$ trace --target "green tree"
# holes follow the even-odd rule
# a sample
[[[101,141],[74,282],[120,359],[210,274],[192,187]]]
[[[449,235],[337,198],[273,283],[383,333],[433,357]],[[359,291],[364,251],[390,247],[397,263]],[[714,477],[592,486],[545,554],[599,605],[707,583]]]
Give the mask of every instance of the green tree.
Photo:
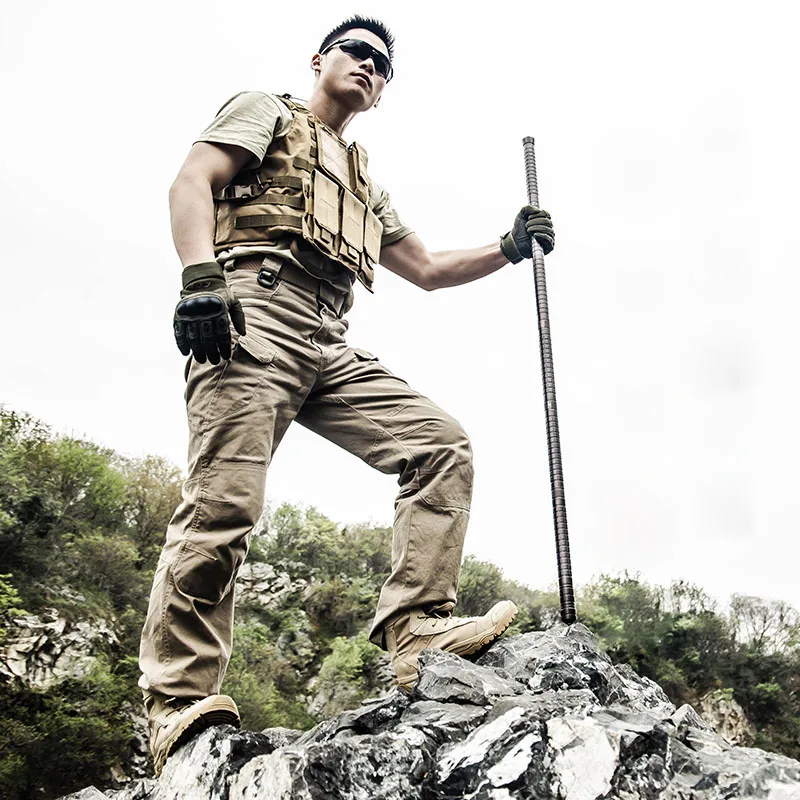
[[[22,600],[20,594],[11,582],[12,574],[0,574],[0,644],[7,638],[7,627],[12,617],[26,613],[22,608]]]

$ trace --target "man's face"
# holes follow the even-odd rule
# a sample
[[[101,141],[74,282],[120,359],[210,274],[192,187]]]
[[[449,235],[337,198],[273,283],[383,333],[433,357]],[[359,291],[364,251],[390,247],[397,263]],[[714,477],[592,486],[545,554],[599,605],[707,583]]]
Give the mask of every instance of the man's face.
[[[318,85],[325,89],[327,93],[343,102],[355,111],[364,111],[375,105],[387,81],[378,73],[372,58],[360,59],[344,51],[339,46],[335,46],[322,55],[316,54],[312,59],[312,67],[318,74]],[[388,57],[388,51],[382,39],[370,31],[363,29],[352,29],[337,35],[337,40],[349,38],[359,39],[368,43]]]

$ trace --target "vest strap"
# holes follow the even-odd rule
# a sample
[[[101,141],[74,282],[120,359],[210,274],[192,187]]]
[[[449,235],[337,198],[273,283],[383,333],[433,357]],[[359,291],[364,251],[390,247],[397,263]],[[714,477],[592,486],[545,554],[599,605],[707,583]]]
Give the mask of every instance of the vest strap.
[[[282,187],[303,189],[303,181],[301,177],[295,176],[277,176],[269,179],[264,184],[275,188]]]
[[[305,199],[301,197],[297,197],[283,194],[273,194],[267,193],[263,198],[263,203],[271,203],[279,205],[283,205],[298,209],[305,209]]]
[[[301,220],[293,216],[287,215],[253,215],[251,216],[241,216],[236,218],[234,225],[236,229],[280,226],[284,226],[299,230],[302,230],[302,224]]]
[[[293,167],[304,170],[310,173],[313,169],[313,165],[308,161],[300,156],[296,156],[293,160]]]

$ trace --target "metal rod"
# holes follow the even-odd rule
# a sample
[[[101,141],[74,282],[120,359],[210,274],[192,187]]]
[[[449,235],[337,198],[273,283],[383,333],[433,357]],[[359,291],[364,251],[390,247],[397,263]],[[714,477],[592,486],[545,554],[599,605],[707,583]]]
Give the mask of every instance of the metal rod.
[[[576,621],[564,487],[557,408],[544,259],[544,255],[539,244],[531,237],[538,318],[541,362],[547,434],[551,490],[555,532],[561,613],[561,620],[568,625]],[[539,207],[538,187],[533,137],[524,137],[523,141],[528,200],[531,205]]]

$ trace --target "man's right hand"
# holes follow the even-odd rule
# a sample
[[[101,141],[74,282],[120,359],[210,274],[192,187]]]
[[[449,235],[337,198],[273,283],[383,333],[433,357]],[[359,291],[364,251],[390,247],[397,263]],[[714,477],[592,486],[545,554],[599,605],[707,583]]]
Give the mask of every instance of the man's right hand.
[[[230,322],[240,335],[245,335],[246,329],[244,313],[240,302],[226,284],[223,271],[217,262],[206,262],[185,267],[183,271],[183,289],[180,301],[176,307],[173,324],[176,343],[183,356],[191,352],[200,364],[207,360],[213,364],[218,364],[221,358],[227,360],[231,354]]]

